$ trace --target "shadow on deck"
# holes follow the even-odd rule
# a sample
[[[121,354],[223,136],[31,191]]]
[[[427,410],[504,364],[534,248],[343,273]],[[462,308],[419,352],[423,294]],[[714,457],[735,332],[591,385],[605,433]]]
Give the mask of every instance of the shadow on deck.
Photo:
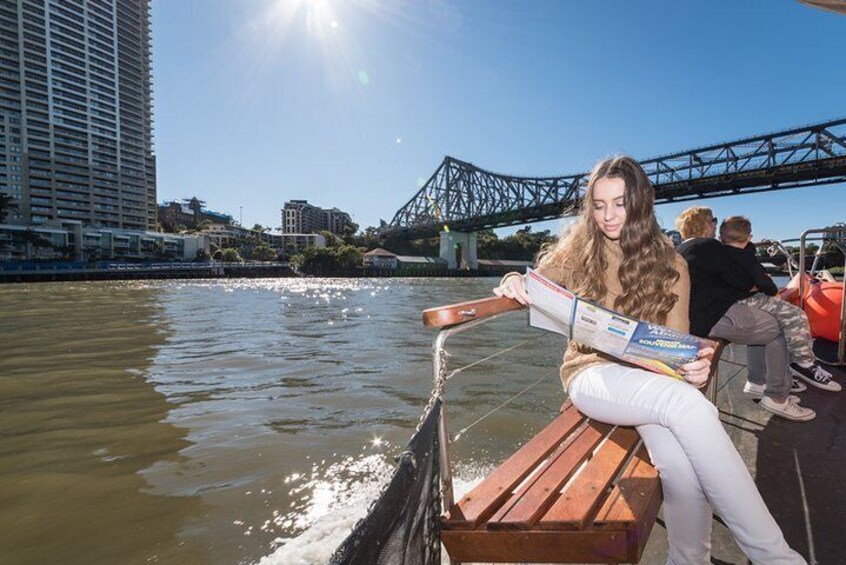
[[[802,405],[817,411],[817,419],[806,423],[791,422],[775,416],[758,406],[757,402],[742,393],[745,380],[745,347],[732,345],[724,354],[720,370],[720,389],[718,401],[722,421],[749,468],[770,510],[781,527],[790,545],[805,557],[809,564],[836,565],[846,562],[846,452],[846,392],[831,393],[809,386],[807,391],[799,394]],[[712,539],[712,563],[748,563],[724,525],[715,518]],[[667,552],[666,530],[660,518],[647,546],[641,563],[652,565],[665,563]],[[836,350],[828,343],[818,345],[818,354],[828,359],[836,358]],[[840,384],[846,385],[846,372],[843,368],[829,367]]]

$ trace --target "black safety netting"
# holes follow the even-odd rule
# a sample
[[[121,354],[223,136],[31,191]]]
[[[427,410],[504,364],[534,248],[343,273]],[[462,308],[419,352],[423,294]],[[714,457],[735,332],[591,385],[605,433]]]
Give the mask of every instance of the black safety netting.
[[[406,450],[397,457],[397,466],[388,485],[370,508],[368,514],[356,524],[352,532],[336,550],[330,560],[330,565],[436,565],[440,563],[440,500],[438,450],[438,426],[441,403],[438,399],[433,404],[423,423],[407,444]]]

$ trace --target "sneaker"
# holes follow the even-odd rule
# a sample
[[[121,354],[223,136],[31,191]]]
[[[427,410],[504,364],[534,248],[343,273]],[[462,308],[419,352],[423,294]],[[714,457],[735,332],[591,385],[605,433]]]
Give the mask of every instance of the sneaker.
[[[789,401],[782,403],[778,403],[771,398],[764,396],[758,405],[776,415],[789,420],[804,422],[815,419],[816,414],[813,410],[799,406],[796,402]]]
[[[803,379],[813,386],[828,391],[835,392],[839,392],[842,388],[840,384],[832,379],[832,374],[818,365],[819,364],[815,364],[810,367],[803,367],[795,363],[791,363],[790,367],[791,371],[794,375]]]
[[[766,390],[766,385],[758,385],[747,381],[744,386],[743,391],[745,394],[754,398],[763,398]],[[799,403],[800,401],[799,397],[793,394],[788,394],[788,400],[795,403]],[[801,391],[806,389],[805,385],[800,385],[803,387]],[[793,387],[790,392],[794,392]],[[795,383],[800,384],[796,380]]]
[[[799,393],[803,392],[807,390],[807,385],[801,382],[796,379],[792,379],[791,389],[790,392],[793,393]]]

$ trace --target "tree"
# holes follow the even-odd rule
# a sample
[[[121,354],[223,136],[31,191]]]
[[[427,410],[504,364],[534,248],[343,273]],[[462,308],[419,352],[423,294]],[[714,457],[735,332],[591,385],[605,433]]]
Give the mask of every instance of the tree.
[[[342,230],[341,238],[343,239],[344,243],[351,245],[355,244],[354,238],[359,229],[359,225],[354,223],[349,224],[345,224]]]
[[[210,258],[210,254],[204,249],[203,248],[199,248],[196,253],[196,259],[199,260],[207,260]]]
[[[341,244],[340,240],[336,235],[331,232],[327,230],[323,230],[318,233],[324,237],[327,247],[335,247]]]
[[[289,263],[294,270],[312,274],[331,274],[343,269],[352,269],[361,265],[363,257],[361,250],[351,245],[342,244],[337,247],[310,247],[291,257]]]
[[[19,210],[19,205],[17,199],[8,194],[0,193],[0,223],[4,223],[10,212]]]
[[[356,247],[344,244],[334,250],[336,251],[336,263],[339,268],[346,269],[351,269],[361,266],[363,261],[363,253]]]
[[[255,247],[252,251],[252,258],[259,261],[274,261],[278,259],[278,255],[276,251],[264,243]]]
[[[17,232],[15,236],[18,241],[22,242],[25,246],[25,259],[29,260],[33,258],[33,250],[37,256],[37,250],[41,248],[54,248],[51,242],[40,234],[31,229],[27,229],[22,232]]]
[[[265,227],[258,223],[257,223],[250,229],[253,231],[263,233],[267,233],[272,229],[269,227]]]
[[[345,237],[345,242],[356,247],[363,248],[367,251],[374,249],[381,246],[381,242],[378,236],[377,228],[371,226],[366,228],[363,232],[357,233],[349,238],[348,241]]]
[[[221,260],[224,262],[243,262],[243,259],[237,249],[233,248],[226,248],[221,251]]]

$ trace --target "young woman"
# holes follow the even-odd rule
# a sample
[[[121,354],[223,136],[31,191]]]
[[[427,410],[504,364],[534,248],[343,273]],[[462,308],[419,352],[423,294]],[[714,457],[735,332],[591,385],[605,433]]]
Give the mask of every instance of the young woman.
[[[575,406],[588,417],[615,425],[636,426],[662,479],[669,544],[668,564],[709,564],[712,509],[725,521],[741,549],[753,563],[780,564],[805,564],[805,560],[788,546],[780,529],[766,507],[744,463],[721,424],[717,410],[696,387],[704,385],[710,368],[709,350],[700,351],[700,359],[684,366],[685,382],[630,366],[575,342],[570,342],[559,374]],[[687,332],[690,283],[686,264],[660,230],[654,215],[654,190],[640,165],[626,156],[604,160],[593,169],[586,192],[582,217],[558,243],[542,252],[537,264],[542,273],[583,297],[625,314]],[[509,273],[494,292],[529,304],[524,279],[519,273]]]

